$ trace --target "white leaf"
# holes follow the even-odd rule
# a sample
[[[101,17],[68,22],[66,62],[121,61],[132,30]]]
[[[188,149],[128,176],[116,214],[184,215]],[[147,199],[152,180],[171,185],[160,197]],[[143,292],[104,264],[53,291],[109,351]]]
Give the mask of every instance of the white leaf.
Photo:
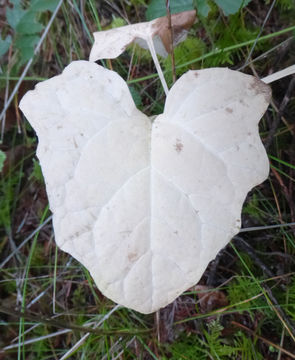
[[[171,31],[168,27],[168,21],[167,17],[161,17],[154,20],[120,27],[104,31],[95,32],[93,35],[95,41],[91,51],[89,59],[92,61],[109,58],[117,58],[134,40],[142,47],[149,50],[151,42],[154,42],[155,51],[161,56],[166,57],[170,51],[171,37]],[[174,46],[185,39],[188,31],[195,21],[196,15],[196,10],[191,10],[171,15],[171,23],[173,28],[174,38]]]
[[[153,123],[135,107],[127,86],[119,75],[93,63],[78,61],[70,64],[62,74],[39,84],[22,99],[20,107],[37,132],[39,139],[38,154],[45,178],[53,218],[57,244],[88,268],[100,290],[114,301],[143,313],[153,312],[168,304],[184,291],[198,282],[208,264],[239,230],[241,209],[248,190],[266,179],[269,169],[267,156],[258,134],[258,122],[268,106],[271,92],[269,86],[251,76],[224,68],[215,68],[188,72],[177,81],[170,91],[166,102],[164,114],[158,116]]]

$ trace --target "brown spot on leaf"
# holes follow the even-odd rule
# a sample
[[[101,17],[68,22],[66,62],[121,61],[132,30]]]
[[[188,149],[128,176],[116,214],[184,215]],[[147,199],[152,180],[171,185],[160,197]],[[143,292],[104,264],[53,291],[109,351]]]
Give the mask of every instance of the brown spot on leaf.
[[[137,259],[138,255],[136,252],[129,252],[127,256],[129,261],[132,262],[133,262]]]
[[[233,109],[228,107],[227,106],[225,110],[227,111],[225,112],[232,113],[233,111]]]
[[[253,77],[253,79],[250,85],[250,89],[254,90],[256,96],[262,94],[264,97],[266,102],[269,103],[271,99],[272,94],[270,86],[266,84],[262,81],[257,78]]]
[[[174,146],[176,151],[176,152],[180,153],[182,150],[184,146],[183,145],[180,139],[176,139],[176,142]]]

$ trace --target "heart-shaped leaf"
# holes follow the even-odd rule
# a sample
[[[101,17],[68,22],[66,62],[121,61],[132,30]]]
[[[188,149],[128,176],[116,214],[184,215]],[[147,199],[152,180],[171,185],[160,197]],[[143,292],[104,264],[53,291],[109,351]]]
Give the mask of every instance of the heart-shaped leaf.
[[[239,230],[241,209],[248,191],[267,177],[269,169],[267,156],[258,134],[258,122],[268,106],[271,92],[269,86],[254,77],[224,68],[214,68],[188,72],[179,79],[169,92],[163,114],[158,116],[153,122],[136,108],[126,84],[119,75],[94,63],[79,61],[70,64],[61,75],[38,84],[35,90],[25,95],[21,102],[20,107],[37,132],[39,139],[38,154],[45,178],[53,218],[57,244],[88,268],[100,290],[114,301],[144,313],[150,313],[168,304],[184,291],[198,282],[208,264]]]

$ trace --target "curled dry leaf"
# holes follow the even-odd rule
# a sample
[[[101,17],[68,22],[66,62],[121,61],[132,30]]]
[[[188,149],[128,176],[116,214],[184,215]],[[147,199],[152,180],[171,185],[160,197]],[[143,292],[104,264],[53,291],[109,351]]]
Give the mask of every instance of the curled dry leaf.
[[[258,134],[258,123],[268,106],[271,94],[270,87],[254,77],[224,68],[215,68],[186,72],[169,91],[164,112],[152,121],[136,108],[125,81],[116,73],[91,62],[77,61],[66,67],[62,74],[39,84],[22,99],[20,107],[35,129],[39,139],[37,154],[41,162],[53,217],[56,241],[61,248],[72,255],[88,268],[100,290],[114,301],[143,313],[153,312],[173,301],[178,295],[198,282],[208,264],[239,230],[242,205],[249,190],[266,179],[269,169],[267,156]]]
[[[117,58],[131,43],[135,41],[142,47],[146,49],[150,47],[151,42],[153,42],[156,52],[161,56],[166,57],[170,51],[171,41],[171,32],[168,26],[168,21],[167,17],[162,17],[148,22],[144,22],[103,31],[93,33],[95,41],[90,54],[90,61],[95,61],[106,58]],[[185,39],[188,31],[194,23],[196,16],[195,10],[191,10],[176,14],[171,15],[171,23],[173,28],[174,40],[174,46]]]
[[[221,308],[229,304],[226,296],[224,292],[220,290],[213,290],[211,287],[203,285],[197,285],[192,289],[197,292],[197,295],[199,299],[199,304],[200,312],[203,313],[208,313],[216,309]]]

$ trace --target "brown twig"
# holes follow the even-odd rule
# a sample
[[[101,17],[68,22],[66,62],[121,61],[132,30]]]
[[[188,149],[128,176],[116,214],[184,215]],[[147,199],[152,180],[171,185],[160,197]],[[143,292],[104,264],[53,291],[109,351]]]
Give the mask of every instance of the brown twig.
[[[288,188],[285,184],[282,178],[276,169],[272,167],[271,170],[278,182],[281,187],[283,195],[284,195],[285,199],[286,199],[290,209],[291,219],[292,220],[294,220],[294,216],[292,216],[294,212],[293,205],[292,192],[290,192]],[[283,223],[281,215],[280,214],[280,219],[281,223]],[[286,249],[286,244],[285,247]]]
[[[235,321],[231,321],[231,324],[243,330],[248,332],[253,336],[257,338],[267,344],[277,349],[291,357],[293,359],[295,359],[295,355],[294,355],[290,352],[289,351],[284,349],[280,346],[261,336],[256,334],[254,331],[243,325]]]
[[[289,199],[289,203],[291,219],[293,221],[295,221],[295,207],[294,203],[293,194],[295,195],[294,190],[294,183],[289,178],[288,193],[290,194]],[[293,164],[294,166],[295,164],[295,136],[293,136],[290,148],[290,157]],[[291,168],[290,167],[289,172],[290,177],[293,177],[295,172],[293,168]],[[293,230],[295,235],[295,227]]]
[[[242,250],[246,251],[254,261],[255,262],[257,266],[259,266],[266,275],[270,277],[274,277],[274,275],[268,267],[262,262],[260,258],[256,255],[255,250],[252,246],[247,243],[243,238],[239,236],[235,236],[234,239],[236,241],[236,245]],[[284,291],[285,289],[285,287],[282,283],[281,285],[283,288]]]
[[[286,314],[282,309],[277,301],[268,285],[264,283],[264,284],[261,285],[265,290],[267,292],[268,296],[273,304],[275,305],[275,310],[276,312],[285,323],[287,326],[286,328],[293,340],[294,340],[295,330],[295,325],[292,321]],[[289,333],[292,332],[291,334]]]
[[[101,335],[109,335],[116,334],[124,336],[124,335],[128,336],[131,334],[137,334],[148,333],[152,331],[152,329],[133,329],[129,330],[123,329],[122,330],[118,329],[107,329],[109,330],[101,329],[97,329],[86,326],[81,326],[71,323],[66,322],[59,320],[53,319],[47,316],[45,317],[39,314],[34,313],[29,311],[20,311],[13,308],[9,308],[4,306],[0,306],[0,313],[3,313],[17,319],[23,318],[37,323],[41,323],[45,325],[60,328],[67,329],[71,329],[72,331],[87,332],[96,334]]]
[[[222,257],[223,257],[224,253],[224,252],[222,249],[217,255],[215,259],[211,262],[210,267],[210,269],[209,274],[206,281],[206,285],[209,286],[214,286],[215,284],[215,279],[218,267]]]
[[[269,131],[269,133],[264,145],[267,150],[271,145],[273,141],[273,139],[279,125],[280,120],[283,113],[290,99],[292,93],[295,87],[295,76],[293,76],[293,77],[289,84],[288,88],[282,101],[279,107],[279,110],[274,120],[271,128]]]
[[[279,318],[289,334],[295,342],[295,325],[292,321],[280,306],[276,299],[273,295],[271,289],[265,284],[261,284],[266,293],[266,299]],[[255,250],[245,241],[240,237],[236,236],[234,240],[238,240],[238,245],[249,254],[256,264],[261,267],[264,272],[270,277],[274,276],[272,273],[260,259],[255,253]],[[285,284],[280,284],[280,287],[285,291],[286,289]]]
[[[170,48],[170,52],[172,64],[172,71],[173,83],[177,82],[176,81],[176,74],[175,65],[174,46],[173,47],[174,40],[174,36],[172,23],[171,19],[170,4],[170,0],[166,0],[166,9],[168,21],[168,28],[170,31],[171,39]]]
[[[283,222],[282,214],[280,208],[280,204],[273,185],[271,179],[270,180],[270,184],[273,194],[276,205],[278,211],[278,215],[280,223],[282,224]],[[271,171],[276,175],[279,177],[277,178],[281,186],[284,186],[283,182],[280,176],[276,171],[275,169],[271,167]],[[283,236],[284,248],[285,254],[287,251],[287,246],[285,236]],[[284,187],[283,188],[284,190]]]

